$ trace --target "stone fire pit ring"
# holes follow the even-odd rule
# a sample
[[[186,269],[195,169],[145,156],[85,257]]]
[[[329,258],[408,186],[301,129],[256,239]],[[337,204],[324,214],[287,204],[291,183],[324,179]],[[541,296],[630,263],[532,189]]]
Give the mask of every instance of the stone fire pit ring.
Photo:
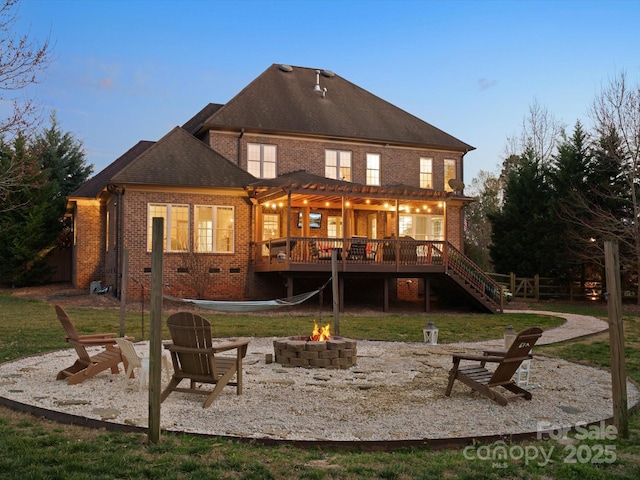
[[[356,365],[357,361],[357,340],[336,336],[332,336],[330,340],[324,341],[311,341],[307,336],[295,336],[282,339],[277,339],[273,341],[275,361],[285,367],[294,367],[340,369],[347,369]]]

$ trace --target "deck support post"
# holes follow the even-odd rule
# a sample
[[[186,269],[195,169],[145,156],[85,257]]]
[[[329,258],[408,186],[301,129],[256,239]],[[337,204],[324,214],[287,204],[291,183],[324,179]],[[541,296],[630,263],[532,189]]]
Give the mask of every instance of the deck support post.
[[[424,278],[424,311],[426,312],[430,312],[430,281],[428,278]]]
[[[289,298],[293,297],[294,293],[294,280],[292,276],[287,276],[287,281],[286,285],[287,291],[287,298]]]
[[[383,282],[383,312],[388,312],[389,308],[389,277],[384,277]]]

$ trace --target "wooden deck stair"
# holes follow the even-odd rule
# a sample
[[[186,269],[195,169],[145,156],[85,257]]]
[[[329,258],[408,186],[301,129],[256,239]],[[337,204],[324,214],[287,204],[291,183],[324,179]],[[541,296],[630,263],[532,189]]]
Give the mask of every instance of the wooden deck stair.
[[[489,312],[496,313],[503,311],[503,299],[501,287],[479,267],[452,245],[447,244],[446,267],[445,273],[471,296],[477,303]]]

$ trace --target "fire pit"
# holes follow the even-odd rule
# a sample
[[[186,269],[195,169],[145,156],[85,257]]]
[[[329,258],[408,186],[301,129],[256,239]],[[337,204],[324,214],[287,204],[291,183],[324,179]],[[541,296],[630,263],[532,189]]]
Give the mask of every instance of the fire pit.
[[[273,341],[276,362],[286,367],[324,368],[346,369],[356,365],[357,353],[357,341],[339,336],[331,336],[328,324],[320,330],[314,323],[314,330],[311,336],[295,336]]]

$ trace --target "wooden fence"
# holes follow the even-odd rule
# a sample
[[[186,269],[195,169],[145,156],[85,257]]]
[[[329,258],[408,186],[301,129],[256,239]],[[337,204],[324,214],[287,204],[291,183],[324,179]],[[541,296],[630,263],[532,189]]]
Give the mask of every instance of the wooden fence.
[[[517,277],[515,273],[506,274],[488,273],[502,288],[505,294],[510,293],[513,299],[536,301],[551,299],[560,299],[572,301],[577,300],[599,300],[603,298],[603,285],[601,281],[594,281],[576,280],[569,282],[561,282],[553,278],[547,278],[536,275],[533,277]]]

